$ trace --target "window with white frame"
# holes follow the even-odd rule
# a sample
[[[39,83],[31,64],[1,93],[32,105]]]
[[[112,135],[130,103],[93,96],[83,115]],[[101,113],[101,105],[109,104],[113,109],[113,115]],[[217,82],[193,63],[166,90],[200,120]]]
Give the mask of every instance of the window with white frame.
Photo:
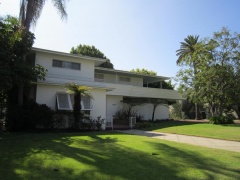
[[[58,60],[53,59],[52,66],[55,67],[64,68],[77,70],[81,70],[81,65],[80,63],[70,62],[66,61]]]
[[[119,76],[119,81],[122,82],[131,82],[131,78],[129,77],[123,76]]]
[[[73,110],[74,102],[74,95],[65,93],[57,93],[57,106],[58,110]],[[87,96],[81,96],[81,110],[91,110],[93,109],[92,100],[91,102],[91,97]]]

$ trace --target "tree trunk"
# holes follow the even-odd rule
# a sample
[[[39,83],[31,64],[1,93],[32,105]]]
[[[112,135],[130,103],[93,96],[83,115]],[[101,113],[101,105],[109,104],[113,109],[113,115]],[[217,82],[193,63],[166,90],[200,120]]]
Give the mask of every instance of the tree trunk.
[[[154,104],[153,108],[152,117],[152,121],[154,121],[155,111],[155,110],[157,106],[157,104]]]
[[[24,88],[23,84],[20,84],[18,87],[18,104],[19,106],[23,106],[23,90]]]
[[[196,120],[200,120],[201,118],[199,106],[196,102],[195,105],[195,118]]]
[[[74,109],[73,107],[74,115],[74,126],[75,126],[74,128],[78,130],[79,128],[80,115],[81,107],[81,103],[80,105],[81,99],[81,95],[80,93],[76,93],[74,96]]]

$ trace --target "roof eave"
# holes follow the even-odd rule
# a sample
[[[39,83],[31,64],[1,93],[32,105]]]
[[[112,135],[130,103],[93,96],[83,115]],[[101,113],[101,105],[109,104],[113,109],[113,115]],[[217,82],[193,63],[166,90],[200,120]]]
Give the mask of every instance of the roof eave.
[[[58,55],[63,56],[74,58],[88,60],[94,61],[96,64],[100,64],[105,62],[107,61],[106,59],[98,58],[87,56],[85,56],[77,54],[73,54],[62,52],[50,50],[44,49],[33,47],[32,46],[32,51],[41,52],[45,53]]]

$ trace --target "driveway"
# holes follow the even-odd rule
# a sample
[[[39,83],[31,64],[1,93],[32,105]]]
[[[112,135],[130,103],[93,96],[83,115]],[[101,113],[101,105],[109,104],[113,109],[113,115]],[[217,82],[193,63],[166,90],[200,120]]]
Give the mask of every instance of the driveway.
[[[231,151],[240,152],[240,142],[223,140],[215,139],[211,138],[207,138],[191,136],[175,134],[166,133],[162,133],[158,132],[150,131],[137,130],[133,129],[134,130],[118,130],[118,132],[120,132],[130,134],[145,136],[152,138],[160,139],[165,140],[177,142],[182,143],[190,144],[194,145],[207,147],[209,148],[213,148]]]

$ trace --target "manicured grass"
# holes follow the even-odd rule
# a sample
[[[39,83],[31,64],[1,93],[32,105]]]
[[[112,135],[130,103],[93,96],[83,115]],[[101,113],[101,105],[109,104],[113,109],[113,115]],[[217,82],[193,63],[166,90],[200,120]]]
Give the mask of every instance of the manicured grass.
[[[221,139],[237,141],[240,141],[240,124],[219,125],[214,124],[202,123],[191,122],[177,121],[164,121],[157,123],[153,123],[151,127],[144,130],[151,130],[159,132],[171,133],[189,135],[205,137]]]
[[[96,179],[100,180],[115,179],[140,179],[142,180],[161,179],[239,179],[240,175],[240,154],[235,152],[226,151],[195,146],[183,144],[151,138],[140,136],[117,133],[118,132],[93,132],[89,133],[21,133],[2,135],[0,137],[0,179]]]

